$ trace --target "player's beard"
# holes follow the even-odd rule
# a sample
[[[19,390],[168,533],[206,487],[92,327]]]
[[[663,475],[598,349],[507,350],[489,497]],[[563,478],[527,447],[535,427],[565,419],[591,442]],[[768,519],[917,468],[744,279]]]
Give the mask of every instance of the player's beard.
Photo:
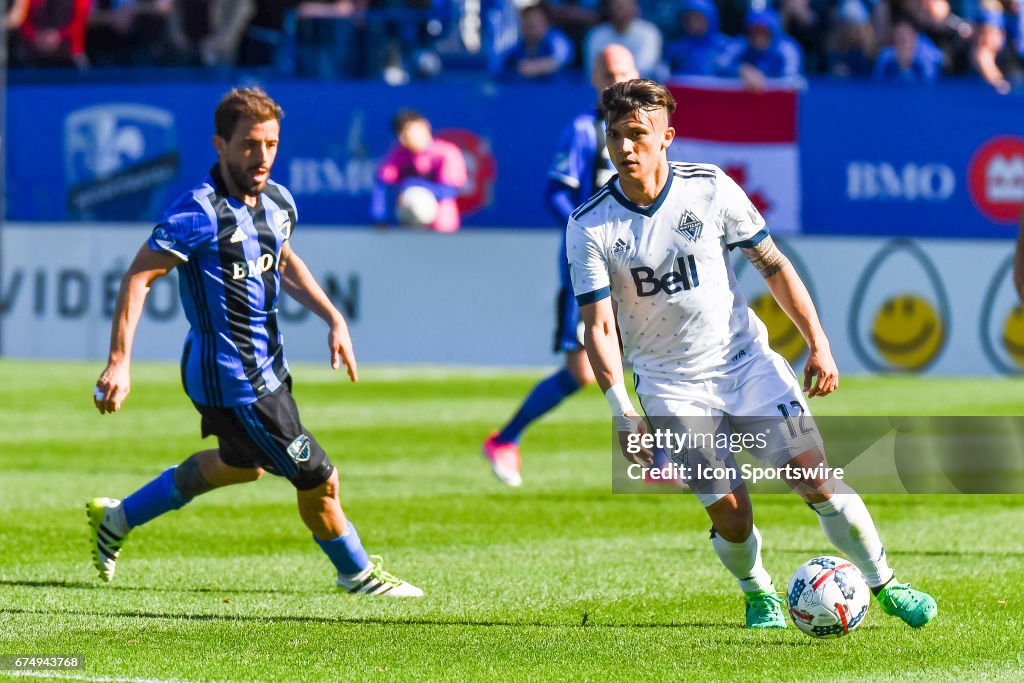
[[[263,192],[266,186],[266,181],[254,183],[249,172],[240,167],[234,165],[228,164],[228,171],[234,183],[242,193],[248,196],[254,196]]]

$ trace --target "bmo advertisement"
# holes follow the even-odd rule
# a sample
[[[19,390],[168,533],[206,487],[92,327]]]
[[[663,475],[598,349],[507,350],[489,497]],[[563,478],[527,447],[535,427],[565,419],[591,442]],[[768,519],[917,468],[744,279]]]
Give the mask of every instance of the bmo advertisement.
[[[840,233],[854,235],[889,235],[986,238],[1013,236],[1024,199],[1024,99],[1019,93],[1002,96],[971,81],[951,81],[933,87],[911,88],[865,84],[853,87],[843,83],[815,82],[801,99],[800,143],[803,198],[803,233]]]

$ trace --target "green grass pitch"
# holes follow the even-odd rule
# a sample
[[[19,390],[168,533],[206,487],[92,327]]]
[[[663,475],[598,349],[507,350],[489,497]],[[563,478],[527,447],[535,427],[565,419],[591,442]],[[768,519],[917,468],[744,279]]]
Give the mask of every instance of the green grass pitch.
[[[741,595],[710,547],[706,517],[692,496],[610,495],[607,408],[596,389],[574,398],[532,429],[524,440],[524,488],[512,491],[497,484],[478,452],[481,439],[510,412],[539,375],[531,372],[366,368],[358,386],[315,366],[296,368],[296,393],[303,418],[341,469],[344,505],[371,553],[384,554],[388,568],[426,589],[426,599],[405,601],[348,596],[334,588],[331,568],[299,521],[290,484],[275,478],[214,492],[132,533],[113,584],[100,584],[89,561],[84,501],[94,495],[122,496],[200,447],[197,416],[182,393],[174,365],[135,364],[133,393],[122,414],[100,417],[89,395],[99,364],[3,361],[0,369],[0,653],[85,654],[86,670],[68,673],[79,680],[291,681],[338,680],[1021,680],[1024,675],[1024,544],[1021,496],[865,496],[899,575],[933,592],[941,608],[937,621],[914,632],[873,605],[865,624],[847,639],[817,642],[794,629],[758,633],[743,629]],[[945,414],[1024,414],[1024,387],[1016,380],[845,379],[837,395],[811,403],[818,414]],[[765,539],[765,563],[781,588],[799,562],[831,550],[807,506],[792,496],[760,496],[755,502],[756,519]]]

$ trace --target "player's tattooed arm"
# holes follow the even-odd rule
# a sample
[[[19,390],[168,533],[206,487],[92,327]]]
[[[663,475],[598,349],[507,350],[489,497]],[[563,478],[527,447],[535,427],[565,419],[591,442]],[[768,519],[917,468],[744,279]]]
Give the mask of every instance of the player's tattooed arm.
[[[741,249],[744,254],[764,278],[768,278],[782,270],[790,263],[786,256],[781,252],[771,237],[767,236],[755,246]]]

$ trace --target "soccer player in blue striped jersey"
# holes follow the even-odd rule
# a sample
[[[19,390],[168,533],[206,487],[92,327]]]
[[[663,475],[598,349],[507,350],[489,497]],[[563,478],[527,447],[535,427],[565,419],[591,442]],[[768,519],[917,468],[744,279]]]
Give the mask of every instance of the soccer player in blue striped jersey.
[[[101,414],[118,412],[130,390],[130,355],[134,336],[151,283],[177,268],[181,300],[190,326],[181,361],[184,389],[200,414],[202,436],[216,435],[219,448],[197,452],[123,499],[95,498],[87,503],[95,565],[102,580],[112,580],[120,550],[128,532],[212,489],[259,479],[265,471],[287,478],[296,488],[300,516],[337,570],[337,584],[352,593],[397,596],[421,596],[423,591],[383,570],[379,557],[369,558],[352,523],[344,515],[339,500],[339,476],[316,439],[302,424],[291,391],[291,380],[277,320],[277,300],[282,289],[326,322],[332,369],[345,364],[352,382],[359,379],[347,323],[290,245],[297,218],[295,203],[287,189],[269,179],[279,143],[281,108],[259,88],[232,89],[216,108],[214,145],[219,160],[204,180],[174,204],[139,251],[120,286],[112,327],[109,360],[94,389],[94,401]]]
[[[595,381],[583,344],[579,308],[573,293],[565,251],[564,232],[559,257],[560,288],[557,298],[557,313],[554,350],[565,354],[565,366],[536,384],[509,422],[489,436],[481,448],[498,480],[510,486],[521,486],[519,440],[527,427],[580,389]],[[546,203],[560,225],[565,226],[572,212],[615,174],[605,143],[605,124],[596,107],[576,117],[564,130],[549,174],[545,195]],[[612,44],[598,55],[591,77],[592,84],[598,93],[610,85],[639,77],[632,53],[625,46]]]

